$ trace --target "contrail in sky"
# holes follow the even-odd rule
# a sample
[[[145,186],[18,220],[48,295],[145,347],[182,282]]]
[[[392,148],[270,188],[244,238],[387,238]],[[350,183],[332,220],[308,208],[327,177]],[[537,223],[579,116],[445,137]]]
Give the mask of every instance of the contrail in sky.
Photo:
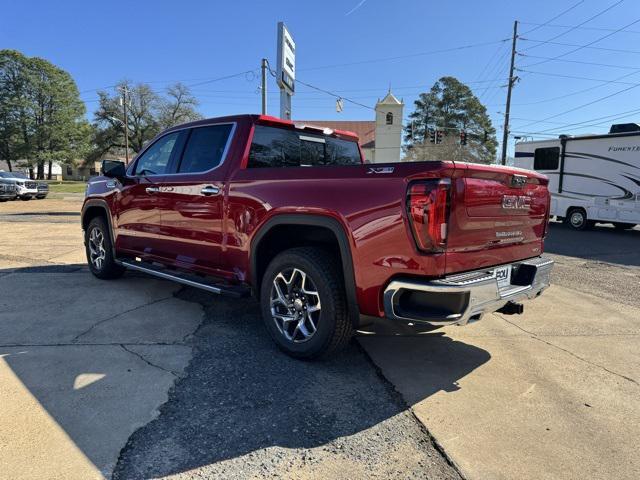
[[[348,16],[360,8],[367,0],[361,0],[357,5],[344,15],[347,16]]]

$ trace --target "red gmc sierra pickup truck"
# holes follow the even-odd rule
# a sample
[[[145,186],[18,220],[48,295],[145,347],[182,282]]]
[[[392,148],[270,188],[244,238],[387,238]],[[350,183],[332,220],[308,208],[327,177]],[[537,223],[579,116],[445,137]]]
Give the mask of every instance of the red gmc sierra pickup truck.
[[[406,329],[432,328],[475,321],[487,312],[522,313],[521,300],[537,297],[549,284],[553,262],[541,255],[548,226],[549,196],[546,177],[528,170],[445,161],[369,164],[364,163],[356,134],[255,115],[238,115],[199,121],[171,128],[150,142],[127,167],[122,162],[104,161],[102,176],[92,179],[88,186],[81,216],[89,268],[98,279],[118,278],[128,268],[217,293],[239,297],[253,294],[258,298],[266,328],[280,348],[292,356],[310,358],[329,354],[347,343],[354,332],[376,322]]]

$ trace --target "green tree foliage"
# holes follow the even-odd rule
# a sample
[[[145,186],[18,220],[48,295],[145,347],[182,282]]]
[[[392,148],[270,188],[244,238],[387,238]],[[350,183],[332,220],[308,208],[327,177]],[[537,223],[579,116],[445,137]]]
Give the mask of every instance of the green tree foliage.
[[[410,120],[405,129],[405,153],[408,160],[455,160],[482,163],[491,163],[495,160],[497,147],[496,132],[487,113],[486,109],[468,87],[453,77],[442,77],[432,87],[429,92],[420,94],[415,103],[415,111],[408,116]],[[430,144],[429,129],[437,129],[444,130],[443,142],[439,145]],[[460,131],[467,132],[467,146],[460,145]]]
[[[85,107],[79,96],[76,84],[68,73],[43,59],[35,57],[29,58],[19,52],[11,50],[0,50],[0,156],[8,162],[25,159],[31,167],[35,166],[38,180],[44,178],[44,164],[48,162],[50,179],[52,162],[72,163],[77,159],[84,156],[88,152],[91,128],[85,118]]]
[[[99,100],[99,106],[94,115],[95,136],[94,141],[96,148],[94,154],[98,156],[108,152],[117,153],[125,151],[124,125],[123,92],[127,91],[127,118],[129,133],[129,147],[135,153],[140,151],[146,143],[163,130],[172,126],[202,118],[196,109],[199,104],[185,85],[178,83],[169,87],[166,91],[166,95],[162,96],[153,90],[149,85],[144,83],[133,85],[127,81],[121,81],[112,93],[104,91],[98,92]]]

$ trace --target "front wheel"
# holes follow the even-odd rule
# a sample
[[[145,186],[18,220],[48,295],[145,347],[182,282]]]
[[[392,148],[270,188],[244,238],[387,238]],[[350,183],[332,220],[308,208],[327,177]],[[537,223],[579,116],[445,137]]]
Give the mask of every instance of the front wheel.
[[[107,224],[103,217],[95,217],[90,222],[85,232],[85,247],[87,260],[90,271],[95,276],[101,279],[111,279],[118,278],[124,273],[125,269],[116,263],[113,254],[112,244]]]
[[[260,296],[261,309],[264,322],[267,329],[279,348],[292,357],[309,359],[327,356],[345,346],[353,335],[353,330],[347,311],[343,276],[336,257],[328,252],[318,248],[304,247],[287,250],[276,256],[268,266],[262,280]]]

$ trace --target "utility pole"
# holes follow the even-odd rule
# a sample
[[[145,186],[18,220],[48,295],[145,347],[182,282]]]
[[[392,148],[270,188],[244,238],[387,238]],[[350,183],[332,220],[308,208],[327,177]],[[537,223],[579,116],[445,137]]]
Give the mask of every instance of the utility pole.
[[[122,88],[121,86],[123,111],[124,121],[125,148],[125,153],[126,165],[130,164],[129,163],[129,150],[128,127],[128,117],[127,112],[128,94],[128,90],[125,84]]]
[[[502,152],[501,161],[502,165],[506,165],[508,139],[509,133],[509,124],[510,110],[512,90],[515,82],[514,71],[514,66],[516,50],[517,34],[518,22],[517,19],[514,23],[510,68],[505,114],[504,127],[503,131]]]
[[[261,83],[262,105],[262,114],[265,115],[267,114],[267,74],[268,62],[266,58],[263,58],[261,62],[261,70],[262,74]]]

